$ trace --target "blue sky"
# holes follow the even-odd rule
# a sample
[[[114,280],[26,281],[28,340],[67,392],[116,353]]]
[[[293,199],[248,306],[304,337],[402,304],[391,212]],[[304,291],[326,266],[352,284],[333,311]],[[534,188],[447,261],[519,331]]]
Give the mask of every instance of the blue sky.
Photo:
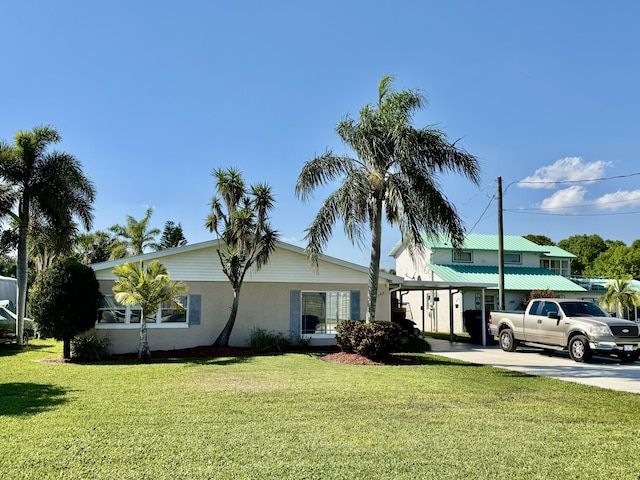
[[[439,179],[444,193],[456,206],[470,232],[497,233],[496,177],[504,179],[504,234],[543,234],[557,241],[575,234],[596,234],[630,243],[637,238],[640,200],[637,140],[640,136],[640,59],[638,55],[640,3],[633,1],[513,1],[509,0],[373,1],[111,1],[107,2],[7,0],[0,4],[3,73],[0,77],[0,138],[11,141],[16,131],[42,124],[54,125],[64,137],[58,148],[76,156],[97,187],[94,229],[105,229],[129,215],[142,219],[147,206],[154,207],[152,225],[161,229],[167,220],[181,223],[190,244],[214,238],[202,227],[214,189],[213,168],[237,166],[248,182],[270,182],[278,199],[272,222],[285,241],[302,246],[303,235],[329,190],[319,190],[312,201],[302,204],[294,195],[295,182],[304,162],[328,149],[349,154],[334,132],[335,124],[347,115],[356,118],[361,107],[375,101],[379,81],[385,73],[395,75],[395,89],[417,88],[425,92],[430,104],[413,119],[416,127],[436,126],[480,160],[482,183],[479,188],[460,178],[445,175]],[[328,255],[367,265],[369,249],[352,248],[337,225],[327,251]],[[384,256],[401,237],[396,229],[386,227],[383,239],[383,268],[393,267],[393,260]]]

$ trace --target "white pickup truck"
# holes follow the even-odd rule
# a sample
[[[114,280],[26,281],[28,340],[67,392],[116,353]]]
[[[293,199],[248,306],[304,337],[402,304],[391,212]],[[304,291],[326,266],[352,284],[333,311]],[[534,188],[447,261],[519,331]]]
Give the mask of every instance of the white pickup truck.
[[[571,358],[577,362],[588,362],[594,353],[618,356],[622,362],[630,363],[640,359],[640,335],[639,326],[636,322],[612,317],[593,302],[578,300],[543,298],[530,301],[525,311],[490,311],[489,329],[491,334],[498,337],[501,348],[505,351],[512,352],[521,344],[552,350],[568,350]]]

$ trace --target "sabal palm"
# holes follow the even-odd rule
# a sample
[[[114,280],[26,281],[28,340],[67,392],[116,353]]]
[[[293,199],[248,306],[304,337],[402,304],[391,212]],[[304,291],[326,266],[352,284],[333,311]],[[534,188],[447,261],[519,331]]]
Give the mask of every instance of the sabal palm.
[[[113,254],[114,258],[121,258],[126,255],[127,251],[122,251],[123,248],[128,248],[131,255],[139,255],[144,253],[145,248],[157,249],[156,236],[161,233],[158,228],[149,229],[149,224],[153,209],[150,207],[146,209],[145,217],[138,221],[133,217],[129,215],[126,216],[126,225],[122,225],[116,224],[108,229],[119,237],[122,242],[120,249],[114,247]]]
[[[630,310],[636,306],[640,306],[640,292],[631,288],[631,283],[632,277],[628,276],[621,278],[611,280],[606,284],[607,289],[606,293],[600,298],[600,304],[607,307],[610,311],[615,309],[615,310],[619,316],[623,313],[624,309]]]
[[[18,342],[22,344],[23,325],[27,285],[27,269],[28,261],[27,238],[34,217],[42,225],[53,230],[63,231],[71,229],[74,224],[73,220],[76,216],[87,230],[93,222],[92,205],[95,198],[95,190],[92,182],[84,173],[78,160],[68,153],[48,150],[49,146],[62,140],[60,134],[51,126],[38,126],[29,131],[17,131],[12,145],[0,141],[0,178],[4,184],[0,192],[0,216],[11,218],[17,225],[18,232],[17,265],[18,295],[17,316]]]
[[[150,349],[148,341],[146,315],[156,311],[163,302],[170,301],[179,304],[179,297],[187,293],[187,286],[182,282],[171,281],[167,269],[157,260],[152,260],[145,266],[141,260],[136,263],[130,262],[117,266],[113,270],[113,274],[118,277],[112,289],[114,293],[116,301],[126,306],[140,306],[141,310],[140,321],[140,341],[138,351],[139,360],[146,361],[150,359]]]
[[[267,263],[271,254],[275,249],[278,234],[269,224],[269,214],[275,203],[270,186],[264,183],[253,185],[247,188],[241,174],[237,169],[215,169],[213,175],[216,179],[216,189],[220,196],[214,196],[211,202],[211,210],[204,225],[210,232],[215,233],[222,241],[217,250],[223,272],[230,281],[233,292],[233,303],[227,323],[213,345],[221,347],[227,347],[237,316],[241,287],[247,272],[253,267],[259,270]]]
[[[357,158],[335,155],[331,150],[307,162],[300,173],[296,186],[296,196],[306,201],[317,187],[335,181],[341,181],[341,186],[327,197],[307,231],[307,251],[315,265],[331,235],[336,221],[342,220],[347,237],[355,244],[363,246],[366,231],[371,233],[371,252],[366,320],[370,322],[375,319],[383,218],[399,227],[403,238],[411,252],[422,245],[422,233],[432,237],[443,233],[457,248],[463,243],[465,230],[454,206],[440,190],[438,175],[447,172],[458,173],[479,184],[479,166],[476,158],[465,151],[454,143],[449,143],[444,132],[433,128],[416,128],[411,125],[414,112],[426,104],[422,93],[412,90],[396,92],[390,88],[394,77],[384,76],[379,84],[378,103],[361,108],[358,122],[348,117],[337,124],[336,131],[343,142],[355,152]]]

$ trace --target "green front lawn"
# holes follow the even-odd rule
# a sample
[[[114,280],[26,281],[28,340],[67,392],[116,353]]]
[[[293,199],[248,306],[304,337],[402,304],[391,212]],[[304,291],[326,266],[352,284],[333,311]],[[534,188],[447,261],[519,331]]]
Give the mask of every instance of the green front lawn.
[[[386,367],[332,364],[302,353],[267,357],[171,360],[142,365],[137,363],[69,364],[42,362],[61,355],[61,345],[51,341],[36,341],[23,353],[0,347],[0,478],[67,479],[387,479],[536,479],[637,479],[640,472],[640,396],[457,362],[433,355],[423,355],[419,366]]]

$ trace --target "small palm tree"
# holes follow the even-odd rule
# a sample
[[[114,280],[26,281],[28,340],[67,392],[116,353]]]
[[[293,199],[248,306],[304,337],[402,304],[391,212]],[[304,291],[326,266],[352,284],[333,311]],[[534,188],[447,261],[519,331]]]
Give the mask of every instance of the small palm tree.
[[[628,310],[640,305],[640,291],[634,290],[631,285],[632,276],[624,276],[626,277],[611,280],[606,284],[607,289],[606,293],[601,297],[599,303],[610,311],[615,309],[617,316],[621,316],[626,308]]]
[[[239,171],[231,168],[214,170],[213,175],[216,179],[216,188],[221,198],[214,196],[211,203],[211,211],[204,226],[211,232],[215,232],[223,243],[217,250],[223,271],[231,283],[233,294],[233,303],[227,323],[213,345],[217,347],[227,347],[237,315],[241,288],[246,274],[253,265],[258,271],[267,263],[271,254],[275,249],[278,234],[269,224],[269,213],[275,204],[270,185],[258,184],[247,188]]]
[[[113,273],[118,277],[113,288],[116,301],[126,306],[140,306],[141,310],[140,319],[140,339],[138,351],[138,357],[140,361],[147,362],[151,357],[148,341],[146,315],[156,312],[163,302],[171,301],[179,305],[179,297],[187,293],[187,286],[182,282],[171,281],[167,269],[157,260],[152,260],[145,266],[141,260],[137,263],[127,262],[114,268]]]
[[[122,225],[116,224],[108,229],[117,236],[121,242],[120,246],[115,246],[112,252],[113,258],[121,258],[127,254],[134,255],[138,255],[143,254],[146,247],[157,251],[156,236],[160,234],[160,230],[156,228],[152,229],[148,227],[153,210],[150,206],[146,211],[145,217],[138,221],[133,217],[129,215],[126,216],[126,225]]]
[[[60,134],[51,126],[38,126],[29,131],[17,131],[13,145],[0,140],[0,179],[3,183],[0,189],[0,218],[10,218],[17,226],[18,236],[17,259],[18,302],[17,307],[17,337],[19,345],[22,345],[27,286],[28,254],[28,235],[34,219],[50,231],[70,231],[74,224],[73,218],[78,217],[86,230],[90,229],[93,220],[92,203],[95,198],[95,189],[92,182],[84,173],[78,160],[68,153],[48,150],[49,146],[62,140]]]
[[[417,129],[411,125],[413,113],[424,106],[425,99],[422,93],[413,90],[398,92],[391,91],[393,77],[386,76],[380,81],[377,104],[361,108],[359,121],[348,118],[338,123],[336,131],[341,140],[355,152],[357,158],[336,155],[330,151],[307,162],[299,175],[296,186],[296,195],[305,201],[318,186],[341,180],[341,186],[325,200],[307,232],[307,251],[313,263],[317,265],[318,258],[332,234],[333,227],[337,220],[342,220],[347,237],[355,244],[363,245],[365,231],[371,232],[371,250],[366,321],[370,322],[375,319],[383,220],[398,226],[411,253],[422,246],[422,234],[432,237],[444,233],[456,249],[462,245],[465,231],[454,205],[450,203],[441,191],[438,182],[438,175],[450,171],[464,175],[474,183],[479,183],[479,167],[476,159],[454,143],[448,143],[445,133],[433,128]]]

